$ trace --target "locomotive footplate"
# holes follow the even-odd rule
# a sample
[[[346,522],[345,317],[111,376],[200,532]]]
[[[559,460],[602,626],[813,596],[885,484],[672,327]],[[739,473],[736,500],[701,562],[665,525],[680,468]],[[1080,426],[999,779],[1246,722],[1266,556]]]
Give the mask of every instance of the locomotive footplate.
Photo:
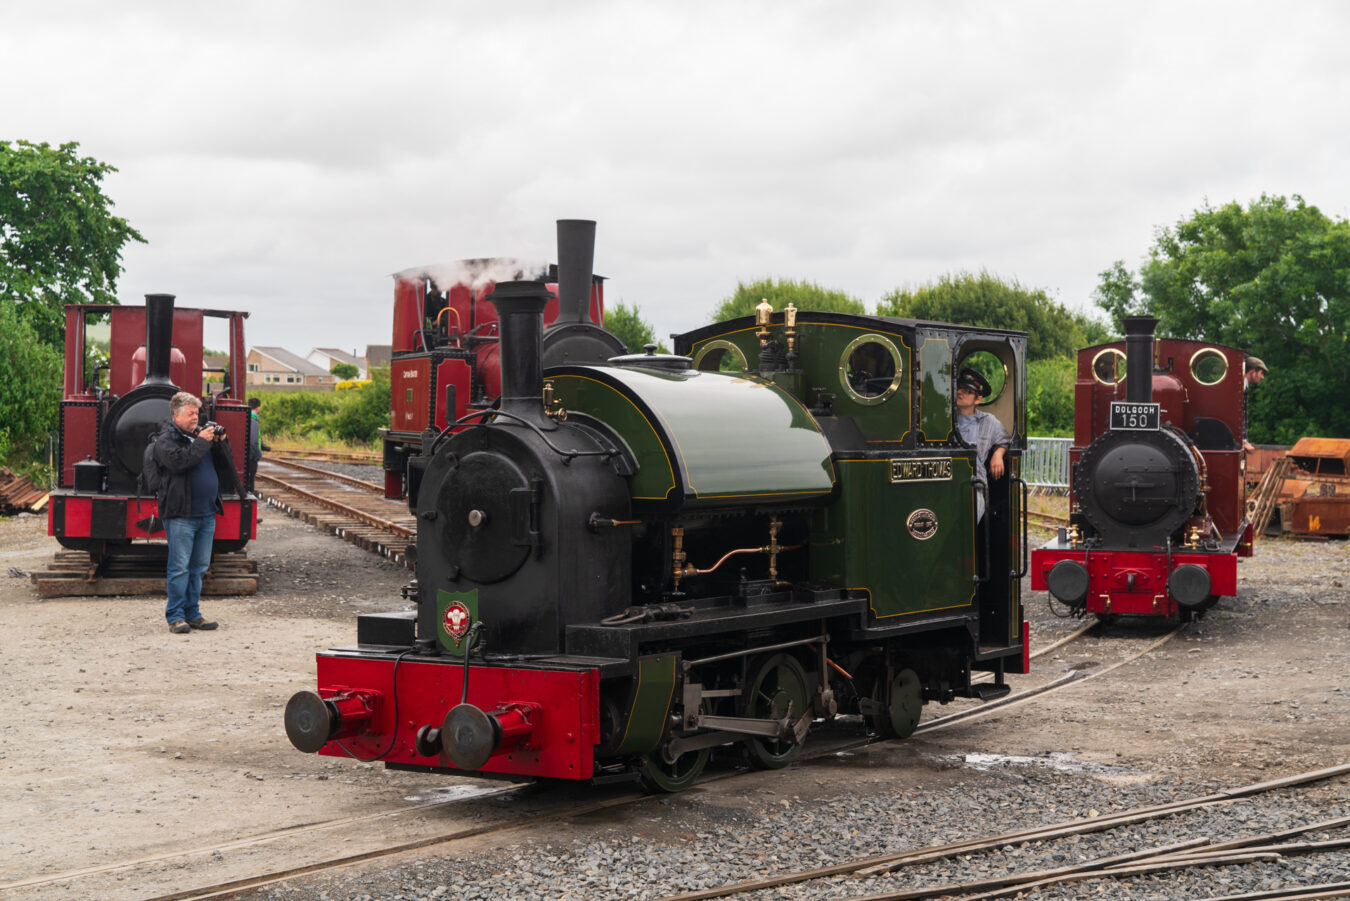
[[[822,599],[812,603],[788,602],[751,608],[724,606],[694,609],[687,618],[607,626],[598,624],[570,625],[566,631],[567,651],[573,655],[590,655],[607,658],[637,659],[642,646],[655,642],[695,638],[713,634],[753,630],[842,617],[851,618],[854,622],[865,614],[867,602],[863,597],[840,597],[843,592],[829,591]]]

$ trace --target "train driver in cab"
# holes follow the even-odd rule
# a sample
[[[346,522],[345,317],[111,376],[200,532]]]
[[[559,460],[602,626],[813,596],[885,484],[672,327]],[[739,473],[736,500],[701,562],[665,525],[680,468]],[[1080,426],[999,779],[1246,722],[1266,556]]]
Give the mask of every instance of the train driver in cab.
[[[990,394],[992,389],[987,379],[975,369],[966,366],[958,374],[956,389],[956,426],[962,440],[976,449],[975,477],[977,484],[977,522],[983,518],[985,510],[985,496],[990,478],[997,480],[1003,477],[1005,469],[1004,456],[1011,437],[1000,422],[994,415],[977,409],[979,401]]]

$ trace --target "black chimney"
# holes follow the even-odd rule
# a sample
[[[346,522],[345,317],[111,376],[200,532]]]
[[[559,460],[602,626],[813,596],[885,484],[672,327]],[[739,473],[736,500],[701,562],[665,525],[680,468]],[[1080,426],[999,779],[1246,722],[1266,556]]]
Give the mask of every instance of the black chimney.
[[[591,220],[564,219],[557,221],[558,284],[558,316],[555,322],[560,325],[574,322],[591,323],[589,314],[593,276],[596,222]]]
[[[1152,393],[1154,331],[1158,320],[1151,316],[1126,316],[1123,322],[1126,335],[1127,391],[1126,400],[1131,403],[1152,403]]]
[[[534,422],[550,422],[543,416],[542,399],[542,321],[543,311],[550,295],[542,281],[498,282],[488,298],[496,306],[500,331],[501,409]]]
[[[146,374],[142,384],[171,385],[170,370],[175,294],[146,294],[145,298],[146,320]]]

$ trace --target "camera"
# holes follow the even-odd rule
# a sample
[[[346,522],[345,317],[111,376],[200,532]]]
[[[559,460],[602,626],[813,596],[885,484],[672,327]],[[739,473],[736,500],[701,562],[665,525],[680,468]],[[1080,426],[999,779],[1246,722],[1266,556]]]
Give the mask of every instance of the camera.
[[[209,421],[198,427],[198,434],[207,429],[215,429],[214,438],[213,440],[218,441],[225,437],[225,429],[213,421]]]

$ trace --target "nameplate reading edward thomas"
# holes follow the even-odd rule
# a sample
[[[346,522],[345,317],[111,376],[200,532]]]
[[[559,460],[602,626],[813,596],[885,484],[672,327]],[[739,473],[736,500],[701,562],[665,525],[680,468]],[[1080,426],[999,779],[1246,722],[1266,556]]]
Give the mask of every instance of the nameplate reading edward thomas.
[[[935,459],[929,458],[913,458],[909,459],[892,459],[890,479],[891,483],[923,481],[943,481],[952,479],[952,459],[948,458]]]

